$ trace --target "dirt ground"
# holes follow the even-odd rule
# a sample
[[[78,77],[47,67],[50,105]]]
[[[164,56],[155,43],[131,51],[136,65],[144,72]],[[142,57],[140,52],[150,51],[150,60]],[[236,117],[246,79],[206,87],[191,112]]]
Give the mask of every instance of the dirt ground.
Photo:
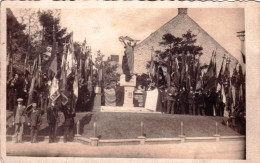
[[[7,156],[17,156],[50,157],[99,157],[132,158],[162,158],[195,159],[245,159],[245,142],[241,140],[237,141],[213,142],[190,142],[175,144],[144,145],[138,145],[116,146],[102,146],[94,147],[86,145],[79,143],[62,143],[50,144],[46,142],[41,142],[36,144],[32,144],[28,142],[21,144],[16,144],[12,142],[7,142]]]

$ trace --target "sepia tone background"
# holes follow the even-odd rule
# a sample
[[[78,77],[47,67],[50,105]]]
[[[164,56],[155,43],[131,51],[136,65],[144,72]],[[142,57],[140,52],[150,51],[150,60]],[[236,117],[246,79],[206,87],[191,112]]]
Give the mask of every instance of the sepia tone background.
[[[37,8],[41,7],[46,8],[52,7],[53,8],[81,8],[81,10],[85,10],[88,8],[120,8],[131,7],[134,9],[138,7],[141,8],[155,8],[176,8],[180,7],[195,8],[245,8],[245,19],[247,66],[246,64],[247,74],[247,125],[247,161],[252,162],[257,161],[260,152],[259,147],[260,130],[259,125],[260,121],[259,106],[259,76],[259,60],[260,62],[259,53],[259,15],[259,8],[257,3],[250,2],[246,3],[221,3],[203,2],[205,3],[197,2],[188,3],[158,2],[123,2],[109,3],[105,2],[93,3],[80,2],[75,3],[69,2],[60,3],[50,2],[47,3],[43,2],[4,2],[1,6],[1,62],[0,60],[1,66],[1,97],[5,97],[6,71],[5,60],[6,62],[6,50],[5,46],[6,34],[5,35],[6,27],[5,8],[27,8],[32,7]],[[23,162],[31,162],[32,158],[5,157],[5,152],[6,148],[5,143],[5,116],[5,98],[1,98],[1,157],[7,162],[16,159]],[[58,158],[59,161],[76,162],[86,161],[84,158]],[[115,159],[119,162],[133,162],[137,161],[136,159]],[[48,162],[57,161],[57,158],[42,158],[42,163],[43,162]],[[101,162],[103,159],[96,158],[87,160],[90,161]],[[200,162],[203,160],[184,160],[190,162]],[[138,159],[138,161],[148,161],[147,159]],[[108,159],[106,161],[113,162],[116,160]],[[173,160],[179,162],[183,162],[183,160]],[[41,158],[34,158],[32,159],[40,160]],[[219,160],[211,160],[211,162],[215,162]],[[159,162],[163,160],[155,160]],[[217,18],[216,16],[216,21],[219,22]],[[209,30],[202,26],[207,31]],[[202,162],[207,162],[210,160],[204,161]],[[222,29],[219,34],[221,35]],[[220,11],[223,9],[217,9]],[[204,23],[208,24],[207,21]],[[224,44],[220,42],[220,44]]]

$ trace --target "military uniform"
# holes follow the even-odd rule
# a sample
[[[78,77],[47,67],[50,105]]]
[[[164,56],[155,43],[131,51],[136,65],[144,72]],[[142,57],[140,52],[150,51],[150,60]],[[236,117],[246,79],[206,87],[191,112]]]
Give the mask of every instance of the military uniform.
[[[18,104],[18,105],[14,110],[13,114],[14,116],[15,132],[15,136],[16,140],[15,141],[16,143],[21,142],[22,142],[23,131],[24,127],[25,119],[25,113],[26,107],[20,103],[24,102],[23,101],[23,99],[19,98],[18,100],[17,98]]]
[[[47,119],[49,126],[49,143],[56,142],[56,134],[58,122],[58,108],[56,106],[52,106],[48,108],[47,113]]]
[[[67,108],[63,110],[64,115],[65,119],[64,126],[64,142],[66,143],[68,141],[73,141],[74,133],[74,123],[75,111],[74,113],[71,109],[67,109]]]
[[[188,109],[189,107],[188,111],[190,115],[195,115],[195,107],[194,98],[195,96],[193,91],[191,90],[188,95]]]
[[[167,101],[168,99],[167,106],[167,113],[170,114],[170,113],[173,114],[176,112],[176,105],[178,97],[176,96],[178,96],[178,92],[177,87],[172,86],[168,89],[167,94],[168,92]]]
[[[31,138],[31,143],[37,143],[38,131],[42,122],[41,117],[43,113],[43,111],[40,111],[42,110],[35,108],[37,107],[35,103],[33,106],[34,107],[31,112],[29,118],[29,125],[31,129],[31,134],[30,132]]]
[[[181,114],[186,114],[186,110],[187,100],[187,96],[185,91],[183,89],[180,94],[180,99],[179,97],[180,103],[179,101],[180,106]]]
[[[195,97],[194,101],[195,99],[196,109],[197,115],[201,115],[205,116],[205,111],[204,106],[205,108],[204,102],[204,98],[203,94],[199,93],[197,93],[196,92]]]

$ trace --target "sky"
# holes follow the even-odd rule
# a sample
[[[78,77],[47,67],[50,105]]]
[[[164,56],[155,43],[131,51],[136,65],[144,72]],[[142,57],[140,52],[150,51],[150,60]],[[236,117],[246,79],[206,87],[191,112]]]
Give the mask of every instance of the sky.
[[[61,25],[67,28],[68,33],[73,32],[73,41],[83,42],[86,39],[88,46],[91,46],[94,57],[97,51],[100,50],[103,55],[108,56],[115,54],[121,56],[124,54],[123,44],[117,39],[121,36],[130,36],[130,37],[141,41],[148,37],[150,34],[158,29],[177,15],[178,9],[176,8],[111,8],[107,9],[103,8],[88,8],[84,9],[61,9]],[[188,8],[188,15],[218,42],[230,53],[235,57],[239,59],[240,55],[241,44],[240,40],[236,37],[236,32],[244,30],[244,9],[240,8],[205,8],[201,9],[195,8]],[[19,9],[12,10],[15,16],[19,16]]]
[[[176,8],[152,8],[142,9],[138,8],[126,9],[94,9],[92,8],[88,9],[62,9],[61,14],[61,22],[62,26],[67,27],[69,33],[73,31],[74,36],[73,40],[83,42],[85,38],[88,44],[92,49],[93,54],[99,49],[103,55],[107,56],[114,54],[122,56],[124,51],[123,44],[117,39],[121,36],[129,36],[134,39],[142,41],[152,33],[177,15],[178,9]],[[244,30],[244,9],[225,8],[219,9],[221,8],[197,9],[188,8],[188,15],[228,51],[236,58],[240,57],[240,52],[241,42],[236,36],[236,32]]]

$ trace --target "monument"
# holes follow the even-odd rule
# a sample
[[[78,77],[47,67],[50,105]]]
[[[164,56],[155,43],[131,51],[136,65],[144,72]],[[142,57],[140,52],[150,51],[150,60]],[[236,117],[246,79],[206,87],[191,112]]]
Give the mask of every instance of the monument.
[[[133,75],[134,65],[134,47],[135,47],[138,40],[134,40],[131,38],[127,36],[125,37],[121,36],[120,38],[119,36],[119,41],[124,43],[125,47],[124,45],[125,50],[122,63],[123,74],[120,77],[120,86],[124,86],[125,90],[124,94],[125,94],[124,98],[124,102],[123,107],[134,107],[133,99],[134,97],[134,89],[136,85],[136,77],[137,76]]]

